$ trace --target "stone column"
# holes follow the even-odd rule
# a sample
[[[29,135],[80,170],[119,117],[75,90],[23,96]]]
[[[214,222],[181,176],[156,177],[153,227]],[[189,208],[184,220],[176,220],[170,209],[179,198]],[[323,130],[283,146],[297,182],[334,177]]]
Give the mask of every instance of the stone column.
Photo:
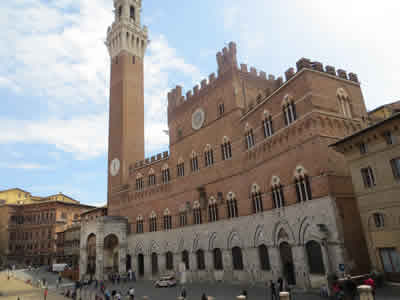
[[[329,249],[328,249],[331,255],[330,257],[332,262],[331,265],[333,265],[332,271],[341,276],[338,277],[343,277],[344,272],[339,269],[339,265],[342,264],[346,266],[345,257],[345,253],[344,244],[342,243],[337,243],[329,245]]]
[[[328,274],[330,274],[332,269],[331,267],[331,263],[329,254],[327,242],[325,241],[324,240],[321,244],[321,248],[323,261],[325,269],[325,273]]]
[[[268,248],[268,252],[270,261],[271,270],[273,274],[274,280],[276,280],[280,277],[283,276],[282,271],[282,266],[281,259],[280,255],[279,248],[275,246],[273,246]]]
[[[124,274],[127,272],[126,267],[126,263],[127,247],[127,243],[125,242],[126,243],[121,243],[119,247],[119,272],[120,274]]]
[[[87,272],[87,263],[88,265],[87,256],[87,246],[85,245],[83,245],[81,249],[80,247],[79,265],[79,278],[82,279],[83,277]]]
[[[152,271],[151,258],[152,257],[147,254],[145,254],[144,257],[144,278],[147,279],[151,279],[152,277]]]
[[[165,274],[166,272],[166,254],[164,253],[158,255],[158,266],[160,275]]]
[[[104,224],[101,220],[97,222],[96,243],[96,279],[99,280],[104,280]]]
[[[174,269],[177,275],[179,272],[179,264],[180,264],[182,260],[181,257],[181,253],[173,253],[173,257]]]
[[[233,267],[232,254],[230,249],[221,249],[222,253],[223,269],[224,270],[223,275],[223,280],[227,280],[229,281],[233,280]]]
[[[372,292],[372,290],[371,286],[366,285],[362,285],[358,287],[359,294],[360,296],[360,300],[374,300]]]
[[[311,287],[309,268],[308,261],[305,248],[304,245],[297,245],[292,247],[293,258],[294,264],[296,281],[296,285],[305,289],[307,289]]]

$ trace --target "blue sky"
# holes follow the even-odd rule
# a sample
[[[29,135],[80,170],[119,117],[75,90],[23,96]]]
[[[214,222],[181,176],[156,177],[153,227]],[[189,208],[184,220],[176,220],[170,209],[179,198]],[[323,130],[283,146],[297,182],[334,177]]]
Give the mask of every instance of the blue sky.
[[[99,205],[106,202],[109,58],[104,42],[107,28],[112,22],[112,0],[15,0],[0,2],[0,102],[0,189],[19,187],[41,196],[62,192],[82,202]],[[400,99],[399,86],[400,72],[399,1],[391,0],[380,1],[344,0],[329,1],[313,0],[302,1],[230,0],[177,1],[143,0],[143,21],[149,28],[151,42],[146,55],[145,72],[146,151],[150,155],[168,149],[168,138],[162,133],[166,126],[166,93],[178,83],[189,89],[216,70],[215,54],[230,41],[237,41],[239,61],[279,77],[300,58],[305,57],[357,73],[361,82],[367,107],[371,108]]]

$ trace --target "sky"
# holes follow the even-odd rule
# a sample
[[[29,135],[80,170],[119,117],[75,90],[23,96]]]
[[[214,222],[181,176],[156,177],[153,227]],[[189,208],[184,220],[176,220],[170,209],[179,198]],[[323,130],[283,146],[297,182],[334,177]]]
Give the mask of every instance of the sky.
[[[108,52],[104,44],[107,28],[113,21],[113,0],[14,0],[0,2],[0,189],[19,187],[39,196],[51,195],[61,192],[87,204],[102,205],[107,201],[107,160],[109,73],[110,69]],[[143,0],[142,23],[148,26],[150,42],[145,59],[145,99],[146,157],[168,149],[168,138],[163,131],[167,129],[167,92],[178,84],[190,89],[217,69],[215,54],[231,41],[237,42],[239,63],[246,63],[275,76],[281,76],[301,58],[305,57],[358,74],[367,107],[371,109],[400,99],[400,49],[399,22],[400,0],[368,1],[362,0],[308,1],[292,0],[271,1],[265,0],[204,0],[200,1],[186,0]]]

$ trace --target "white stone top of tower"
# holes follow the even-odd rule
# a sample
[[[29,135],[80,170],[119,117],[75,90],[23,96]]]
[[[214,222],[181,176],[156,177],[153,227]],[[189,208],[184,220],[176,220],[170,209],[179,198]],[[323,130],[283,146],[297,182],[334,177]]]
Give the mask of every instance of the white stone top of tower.
[[[114,21],[107,31],[107,36],[106,45],[109,51],[110,57],[112,58],[118,55],[123,51],[126,51],[137,57],[143,58],[148,44],[148,31],[146,26],[141,27],[141,14],[142,0],[114,0]]]

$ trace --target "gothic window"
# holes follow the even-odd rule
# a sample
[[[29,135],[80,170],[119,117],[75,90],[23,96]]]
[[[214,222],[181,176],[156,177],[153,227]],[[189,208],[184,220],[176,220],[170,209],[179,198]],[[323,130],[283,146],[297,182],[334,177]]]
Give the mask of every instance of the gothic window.
[[[400,180],[400,158],[395,158],[390,161],[390,162],[392,169],[394,178],[397,180]]]
[[[229,194],[228,192],[227,202],[228,214],[228,218],[233,218],[238,217],[238,212],[237,201],[234,193],[230,192]]]
[[[167,165],[165,165],[162,170],[162,183],[164,184],[168,184],[170,180],[170,171]]]
[[[134,6],[130,6],[130,19],[131,17],[134,21],[135,19],[135,7]]]
[[[267,271],[265,270],[270,270],[270,263],[268,249],[264,244],[263,244],[258,247],[259,258],[260,262],[260,266],[261,270]]]
[[[152,232],[156,232],[157,230],[157,217],[155,213],[153,211],[149,219],[149,231]]]
[[[383,134],[383,136],[387,145],[393,145],[394,143],[394,137],[392,133],[390,132],[392,131],[385,131]]]
[[[142,191],[144,188],[144,183],[143,176],[140,174],[138,174],[136,180],[136,190],[138,191]]]
[[[166,253],[166,269],[169,270],[173,270],[173,253],[169,251],[167,252]]]
[[[156,176],[154,174],[150,174],[149,177],[149,186],[152,186],[156,184]]]
[[[180,160],[177,165],[177,171],[178,177],[182,177],[185,176],[184,162],[181,160]]]
[[[265,138],[272,136],[274,132],[273,127],[272,119],[271,115],[268,114],[268,112],[264,112],[264,119],[262,122],[262,126],[264,135],[264,139]]]
[[[280,179],[277,177],[273,177],[272,190],[271,189],[273,204],[274,204],[274,208],[280,208],[285,206],[285,204],[283,188],[282,184],[280,184]]]
[[[219,103],[218,106],[218,114],[220,118],[224,113],[224,103]]]
[[[283,110],[285,125],[287,126],[292,123],[297,119],[296,107],[294,103],[294,101],[292,97],[288,95],[286,95],[283,102]]]
[[[214,163],[214,159],[213,150],[211,146],[212,145],[207,145],[204,153],[205,161],[205,166],[208,167],[212,166]]]
[[[263,205],[262,194],[258,185],[254,184],[252,187],[251,192],[251,196],[253,211],[253,213],[258,213],[263,211]]]
[[[179,221],[180,227],[183,227],[187,225],[187,212],[186,210],[182,210],[181,212],[180,210],[179,217]]]
[[[194,204],[193,209],[193,223],[197,225],[200,224],[202,224],[202,216],[201,211],[200,204],[197,200]]]
[[[185,265],[187,271],[188,270],[190,269],[189,260],[189,252],[186,250],[185,249],[182,253],[182,261]]]
[[[362,155],[367,153],[368,151],[367,145],[366,144],[362,142],[362,143],[359,144],[360,155],[361,153]]]
[[[337,96],[339,104],[339,109],[343,114],[346,117],[351,118],[352,116],[350,104],[350,99],[348,94],[347,93],[343,88],[339,88],[337,91]]]
[[[384,222],[384,218],[383,214],[379,213],[374,213],[373,216],[374,221],[376,228],[383,228],[385,224]]]
[[[200,249],[196,251],[197,268],[199,270],[204,270],[205,268],[205,258],[204,251]]]
[[[243,261],[242,252],[241,248],[237,247],[233,247],[232,250],[233,268],[235,270],[243,270]]]
[[[170,213],[168,209],[167,208],[164,212],[164,230],[167,230],[172,229],[172,218]]]
[[[375,180],[375,179],[372,168],[371,167],[361,168],[361,173],[363,180],[365,188],[371,188],[376,185]]]
[[[191,159],[190,158],[191,170],[193,172],[197,172],[199,169],[197,154],[194,152],[192,152]]]
[[[253,131],[251,128],[247,130],[245,135],[246,149],[250,149],[255,146],[255,139]]]
[[[223,266],[222,253],[220,249],[219,248],[215,248],[213,251],[213,255],[214,269],[217,270],[223,270]]]
[[[209,201],[208,209],[209,221],[209,222],[213,222],[218,221],[219,216],[218,215],[218,206],[215,198],[211,197]]]
[[[297,198],[297,202],[304,202],[312,199],[312,194],[309,177],[306,173],[303,167],[297,167],[295,177],[295,185]]]
[[[223,142],[223,144],[221,144],[222,159],[225,160],[231,159],[232,157],[232,152],[231,143],[227,137],[224,137]]]
[[[324,266],[322,252],[320,244],[314,241],[307,242],[306,249],[307,254],[309,267],[311,275],[312,274],[325,274],[325,268]]]

